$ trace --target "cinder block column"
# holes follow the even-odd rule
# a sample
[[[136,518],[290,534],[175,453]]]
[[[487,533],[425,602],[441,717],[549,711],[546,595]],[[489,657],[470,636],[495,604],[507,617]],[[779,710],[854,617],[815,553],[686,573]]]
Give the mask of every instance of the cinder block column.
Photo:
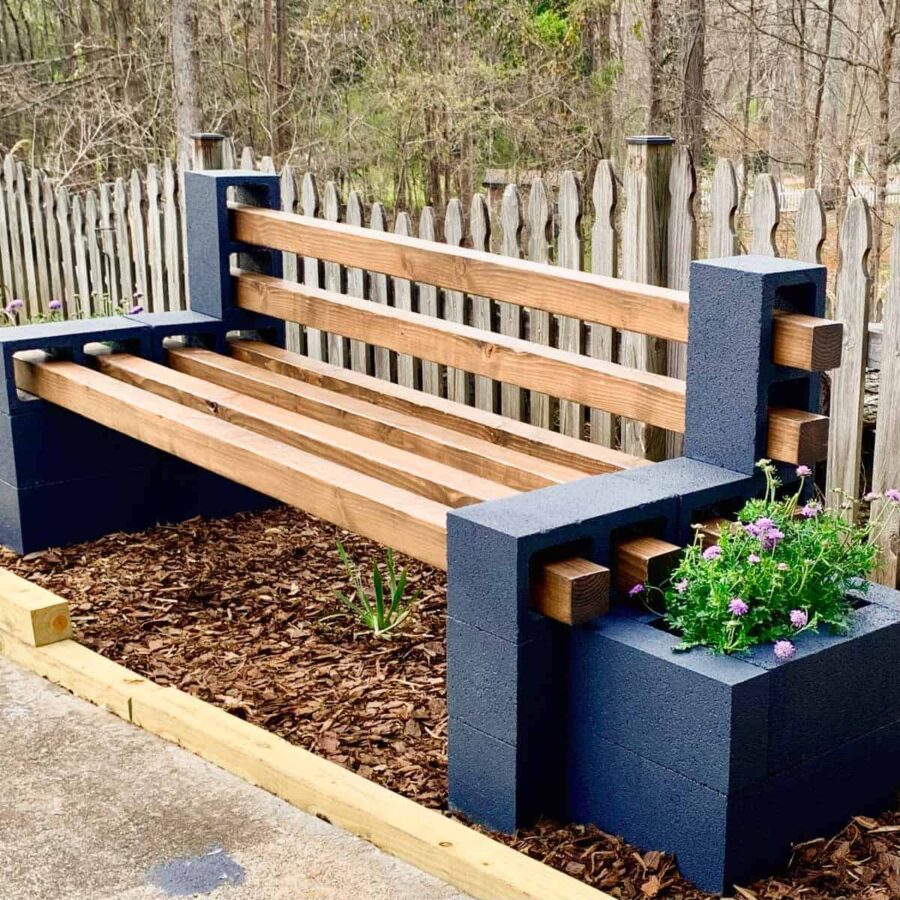
[[[691,263],[685,446],[685,457],[744,473],[753,473],[755,462],[766,456],[769,405],[781,405],[818,412],[819,378],[812,374],[776,366],[771,362],[773,317],[774,310],[792,311],[820,317],[824,315],[826,269],[822,266],[771,257],[747,255]]]
[[[149,329],[124,317],[107,318],[0,329],[2,368],[0,375],[0,542],[21,553],[92,539],[116,530],[137,530],[155,523],[159,506],[155,488],[159,455],[154,449],[40,399],[21,394],[16,388],[13,367],[14,353],[39,349],[59,358],[85,363],[85,344],[104,341],[119,349],[145,356],[149,354]]]

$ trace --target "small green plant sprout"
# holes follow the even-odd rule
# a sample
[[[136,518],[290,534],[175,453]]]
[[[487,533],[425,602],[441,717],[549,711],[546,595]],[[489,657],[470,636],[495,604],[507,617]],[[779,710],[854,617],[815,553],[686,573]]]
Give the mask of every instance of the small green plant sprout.
[[[342,543],[338,540],[337,549],[354,590],[349,597],[341,591],[336,592],[337,597],[344,607],[377,637],[384,637],[395,631],[408,617],[411,607],[420,593],[418,589],[406,597],[407,571],[406,567],[397,575],[392,549],[387,549],[385,556],[386,580],[377,561],[372,564],[371,597],[363,582],[361,567],[351,560]]]
[[[717,543],[704,547],[699,530],[694,544],[689,547],[664,588],[635,585],[632,596],[657,594],[663,599],[666,624],[682,639],[678,651],[702,646],[723,654],[741,653],[758,644],[771,643],[774,656],[780,661],[789,660],[796,652],[794,640],[801,632],[823,628],[839,633],[847,631],[856,604],[867,593],[867,576],[879,563],[878,539],[900,505],[900,491],[894,489],[864,497],[867,501],[884,500],[865,524],[856,526],[846,512],[852,501],[839,493],[836,508],[826,508],[819,498],[806,500],[805,484],[812,473],[807,466],[799,466],[797,490],[783,497],[776,467],[767,459],[756,464],[765,474],[767,486],[764,498],[748,500],[730,527],[722,529]]]

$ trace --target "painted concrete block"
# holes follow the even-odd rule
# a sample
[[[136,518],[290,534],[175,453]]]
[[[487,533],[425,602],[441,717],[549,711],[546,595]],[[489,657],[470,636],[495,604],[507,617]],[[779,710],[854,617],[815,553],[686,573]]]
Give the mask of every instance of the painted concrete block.
[[[771,360],[773,310],[781,308],[821,315],[825,305],[825,267],[761,256],[741,256],[691,263],[685,446],[684,456],[751,475],[757,460],[766,455],[767,411],[778,372]],[[801,408],[812,409],[817,397],[815,377],[796,374],[792,391]]]
[[[149,328],[150,358],[159,363],[165,363],[164,341],[173,337],[185,337],[188,346],[197,346],[220,353],[226,352],[226,337],[227,329],[220,319],[191,310],[160,313],[143,313],[125,316],[130,320]]]
[[[116,531],[138,531],[155,524],[157,509],[153,469],[137,469],[20,489],[0,481],[0,543],[22,554],[57,546],[62,546],[94,539]]]
[[[84,346],[89,343],[103,342],[120,349],[145,357],[149,355],[149,331],[146,326],[122,316],[48,323],[0,329],[0,351],[2,355],[2,364],[0,392],[0,412],[9,414],[27,411],[34,413],[41,406],[45,406],[44,401],[23,399],[16,390],[13,366],[13,356],[20,351],[40,349],[80,363],[85,361]]]
[[[768,773],[767,760],[769,698],[767,673],[736,657],[717,656],[699,649],[685,654],[672,652],[679,639],[628,611],[618,609],[590,626],[572,631],[570,723],[573,768],[587,772],[603,765],[603,741],[614,742],[714,790],[726,793],[763,779]]]

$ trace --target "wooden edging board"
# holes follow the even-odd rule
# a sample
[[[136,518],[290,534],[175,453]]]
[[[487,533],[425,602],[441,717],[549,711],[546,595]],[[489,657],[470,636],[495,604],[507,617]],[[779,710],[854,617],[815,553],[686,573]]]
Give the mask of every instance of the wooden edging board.
[[[0,629],[0,654],[147,731],[176,744],[302,809],[366,840],[389,853],[483,900],[612,900],[611,896],[395,793],[180,690],[158,685],[70,639],[35,647]],[[47,591],[48,602],[64,605],[65,601]],[[0,600],[5,590],[0,582]]]

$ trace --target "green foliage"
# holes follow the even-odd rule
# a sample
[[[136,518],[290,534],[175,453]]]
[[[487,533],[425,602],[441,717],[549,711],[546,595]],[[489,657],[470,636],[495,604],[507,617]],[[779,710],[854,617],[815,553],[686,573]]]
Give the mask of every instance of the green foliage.
[[[351,560],[342,543],[338,540],[337,549],[354,590],[349,597],[343,592],[336,592],[336,596],[352,615],[377,637],[386,636],[399,627],[409,615],[411,606],[420,594],[418,590],[406,598],[407,576],[406,567],[397,575],[392,549],[387,549],[385,557],[386,580],[377,562],[372,564],[372,591],[371,598],[363,582],[361,568]]]
[[[540,40],[548,46],[552,47],[562,45],[565,41],[568,29],[568,21],[554,9],[548,8],[536,14],[534,18],[535,30]]]
[[[747,502],[730,528],[724,529],[717,545],[703,549],[699,539],[687,549],[665,592],[665,620],[683,639],[677,650],[703,645],[718,653],[737,653],[760,643],[775,642],[776,657],[789,658],[795,651],[791,639],[804,630],[825,627],[840,633],[846,630],[853,608],[854,598],[866,594],[866,575],[877,565],[879,549],[870,541],[874,533],[886,526],[885,515],[877,515],[862,527],[848,522],[838,511],[825,510],[820,501],[800,502],[808,470],[801,466],[799,487],[790,497],[778,499],[780,484],[773,465],[765,459],[759,464],[767,476],[767,496]],[[889,516],[900,499],[900,493],[889,491],[881,511]]]

